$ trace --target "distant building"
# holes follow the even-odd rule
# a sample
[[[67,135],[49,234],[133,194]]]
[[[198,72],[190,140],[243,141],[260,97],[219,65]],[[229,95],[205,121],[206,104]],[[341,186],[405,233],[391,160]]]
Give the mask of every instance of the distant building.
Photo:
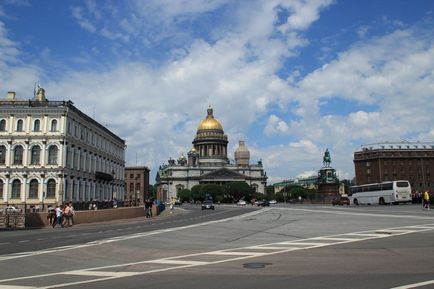
[[[213,110],[210,106],[207,111],[207,116],[201,122],[198,127],[196,135],[192,143],[194,147],[187,153],[187,159],[182,153],[177,161],[173,159],[169,159],[168,163],[161,165],[156,175],[157,193],[157,197],[164,200],[177,197],[177,192],[183,189],[191,189],[194,185],[211,183],[222,185],[229,182],[245,182],[257,192],[264,194],[267,180],[266,174],[260,161],[256,164],[250,164],[250,153],[246,146],[244,141],[240,141],[238,147],[235,152],[235,164],[231,164],[227,156],[227,149],[228,139],[220,122],[214,118]]]
[[[434,190],[434,142],[387,142],[364,145],[361,150],[354,153],[355,176],[357,185],[387,181],[398,180],[407,180],[411,183],[412,189],[420,191],[428,189]]]
[[[317,183],[318,177],[314,175],[314,176],[295,178],[296,179],[284,180],[284,181],[273,184],[274,190],[275,193],[279,193],[281,191],[287,186],[294,185],[298,185],[304,188],[316,190],[317,188]]]
[[[45,91],[40,87],[32,100],[18,100],[13,92],[8,92],[8,100],[0,100],[0,205],[14,205],[20,207],[37,205],[56,204],[72,201],[109,200],[113,198],[124,199],[124,159],[125,141],[99,123],[76,108],[71,101],[50,101],[45,98]]]
[[[142,205],[145,200],[149,198],[149,173],[150,171],[148,167],[144,166],[137,166],[133,167],[125,167],[125,196],[124,200],[128,203],[134,205]]]

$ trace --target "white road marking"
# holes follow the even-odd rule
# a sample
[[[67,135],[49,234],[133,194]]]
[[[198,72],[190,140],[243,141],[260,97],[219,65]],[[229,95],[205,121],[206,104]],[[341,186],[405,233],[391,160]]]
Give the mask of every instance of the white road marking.
[[[301,211],[319,213],[333,214],[340,215],[346,215],[361,216],[374,217],[395,218],[411,219],[428,220],[434,220],[434,216],[423,216],[407,215],[377,214],[373,213],[353,212],[344,211],[326,210],[302,209],[304,208],[291,208],[273,207],[273,208],[281,210],[286,210]]]
[[[156,260],[150,261],[147,263],[164,264],[183,265],[207,265],[210,263],[208,262],[198,261],[182,260],[164,259],[159,259],[161,260]]]
[[[303,250],[340,244],[356,242],[371,239],[383,238],[422,232],[425,231],[434,230],[434,226],[429,225],[427,229],[420,230],[419,226],[409,226],[397,228],[390,228],[382,229],[381,231],[395,232],[392,234],[376,234],[377,230],[359,232],[335,235],[317,237],[300,240],[258,245],[254,247],[274,246],[275,245],[286,244],[291,247],[287,248],[283,247],[272,251],[264,248],[264,252],[240,251],[241,250],[249,250],[252,246],[215,251],[203,252],[167,258],[143,261],[114,265],[62,272],[58,272],[39,275],[25,276],[0,280],[0,284],[7,282],[20,282],[20,280],[26,280],[34,278],[39,278],[51,276],[70,275],[96,276],[101,278],[65,283],[55,284],[36,288],[45,289],[63,287],[126,277],[186,268],[216,264],[227,262],[277,254],[285,253],[297,250]],[[101,273],[97,270],[109,270],[107,269],[118,270],[115,268],[146,264],[157,264],[167,264],[169,267],[137,272],[120,272],[123,274],[116,274],[119,272],[113,271],[107,271],[110,273]],[[211,259],[213,255],[223,255],[232,256],[233,258],[205,261],[196,261],[184,260],[192,257],[201,256],[209,256]],[[350,238],[345,241],[340,240],[346,236],[356,234],[368,234],[372,236],[367,239],[364,235],[362,239]],[[412,288],[432,284],[433,281],[426,281],[426,282],[408,285],[405,287],[397,287],[400,289]],[[308,241],[313,240],[317,240],[318,238],[331,239],[336,238],[336,242],[321,243]],[[305,245],[301,247],[295,247],[292,245]]]
[[[6,285],[2,285],[1,288],[4,289],[34,289],[39,287],[20,286],[16,286]]]
[[[117,237],[112,238],[93,241],[82,244],[68,246],[56,247],[37,251],[23,252],[12,254],[4,255],[0,256],[0,262],[2,261],[38,255],[68,250],[77,249],[105,244],[109,243],[137,238],[165,233],[170,232],[183,230],[213,224],[234,220],[240,219],[268,211],[270,208],[264,209],[229,218],[211,221],[196,224],[177,227],[166,229],[157,230],[150,232],[138,233]],[[97,233],[103,233],[101,231]]]
[[[391,288],[392,289],[408,289],[420,287],[428,285],[434,284],[434,280],[430,280],[428,281],[417,283],[410,284],[397,287]]]

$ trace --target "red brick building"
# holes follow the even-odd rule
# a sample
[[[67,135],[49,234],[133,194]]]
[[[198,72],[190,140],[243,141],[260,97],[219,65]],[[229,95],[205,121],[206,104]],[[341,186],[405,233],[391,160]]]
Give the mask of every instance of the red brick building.
[[[362,150],[354,153],[355,176],[357,185],[387,181],[398,180],[408,180],[411,184],[413,190],[421,191],[429,189],[434,190],[434,142],[399,142],[395,143],[389,142],[379,143],[362,146]]]
[[[144,166],[137,166],[133,167],[125,167],[125,201],[133,205],[143,205],[144,201],[145,200],[150,197],[149,194],[149,175],[150,169]]]

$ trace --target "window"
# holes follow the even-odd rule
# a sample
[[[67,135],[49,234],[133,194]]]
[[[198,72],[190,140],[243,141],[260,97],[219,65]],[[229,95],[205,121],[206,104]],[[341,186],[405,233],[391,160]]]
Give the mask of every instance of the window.
[[[57,131],[57,120],[54,119],[53,121],[52,119],[51,126],[50,130],[53,131]]]
[[[49,147],[48,154],[48,164],[53,165],[57,164],[58,160],[58,150],[57,146],[53,145]]]
[[[23,120],[19,119],[17,122],[16,131],[23,131]]]
[[[38,198],[39,183],[38,182],[36,179],[34,179],[30,181],[29,190],[29,199],[34,199]]]
[[[4,145],[0,145],[0,165],[4,165],[5,164],[6,154],[6,147]]]
[[[4,185],[3,180],[0,179],[0,199],[4,198],[3,197],[3,189]]]
[[[20,198],[21,188],[21,181],[19,180],[14,180],[12,183],[12,192],[11,197],[12,199],[16,199]]]
[[[14,152],[14,165],[22,165],[23,161],[23,147],[19,145],[15,147]]]
[[[34,127],[33,129],[35,132],[40,131],[40,120],[38,119],[34,121]]]
[[[39,165],[40,163],[40,154],[41,148],[38,146],[36,145],[32,147],[31,152],[31,164],[34,165]]]
[[[47,181],[47,191],[46,189],[47,194],[46,197],[49,198],[54,198],[55,196],[56,187],[56,183],[54,179],[51,179]]]
[[[6,131],[6,121],[7,120],[4,119],[0,120],[0,131]]]

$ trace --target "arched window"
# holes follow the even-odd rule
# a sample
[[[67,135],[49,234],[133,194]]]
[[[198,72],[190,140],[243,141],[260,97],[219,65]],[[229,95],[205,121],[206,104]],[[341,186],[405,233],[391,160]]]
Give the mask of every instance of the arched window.
[[[40,156],[41,148],[37,145],[36,145],[32,147],[31,152],[31,164],[34,165],[39,165],[40,163]]]
[[[57,131],[57,120],[52,120],[51,125],[51,131]]]
[[[0,199],[4,198],[3,197],[3,193],[4,185],[3,180],[0,179]]]
[[[14,180],[12,183],[12,191],[11,198],[14,199],[18,199],[20,198],[21,190],[21,181],[19,180]]]
[[[0,165],[4,165],[5,164],[6,154],[6,147],[4,145],[0,145]]]
[[[49,147],[48,154],[48,164],[53,165],[57,164],[58,160],[58,150],[57,146],[53,145]]]
[[[0,131],[6,131],[6,121],[7,120],[4,119],[0,120]]]
[[[29,199],[33,199],[38,198],[39,184],[37,180],[35,179],[34,179],[30,181],[29,190]]]
[[[19,119],[17,122],[16,132],[17,131],[23,131],[23,120]]]
[[[38,119],[34,121],[34,128],[33,130],[37,132],[38,131],[40,131],[40,120]]]
[[[46,197],[49,198],[55,198],[56,186],[56,181],[53,179],[51,179],[47,181],[47,191],[46,189],[47,194]]]
[[[14,165],[22,165],[23,163],[23,147],[19,145],[15,147],[14,152]]]

